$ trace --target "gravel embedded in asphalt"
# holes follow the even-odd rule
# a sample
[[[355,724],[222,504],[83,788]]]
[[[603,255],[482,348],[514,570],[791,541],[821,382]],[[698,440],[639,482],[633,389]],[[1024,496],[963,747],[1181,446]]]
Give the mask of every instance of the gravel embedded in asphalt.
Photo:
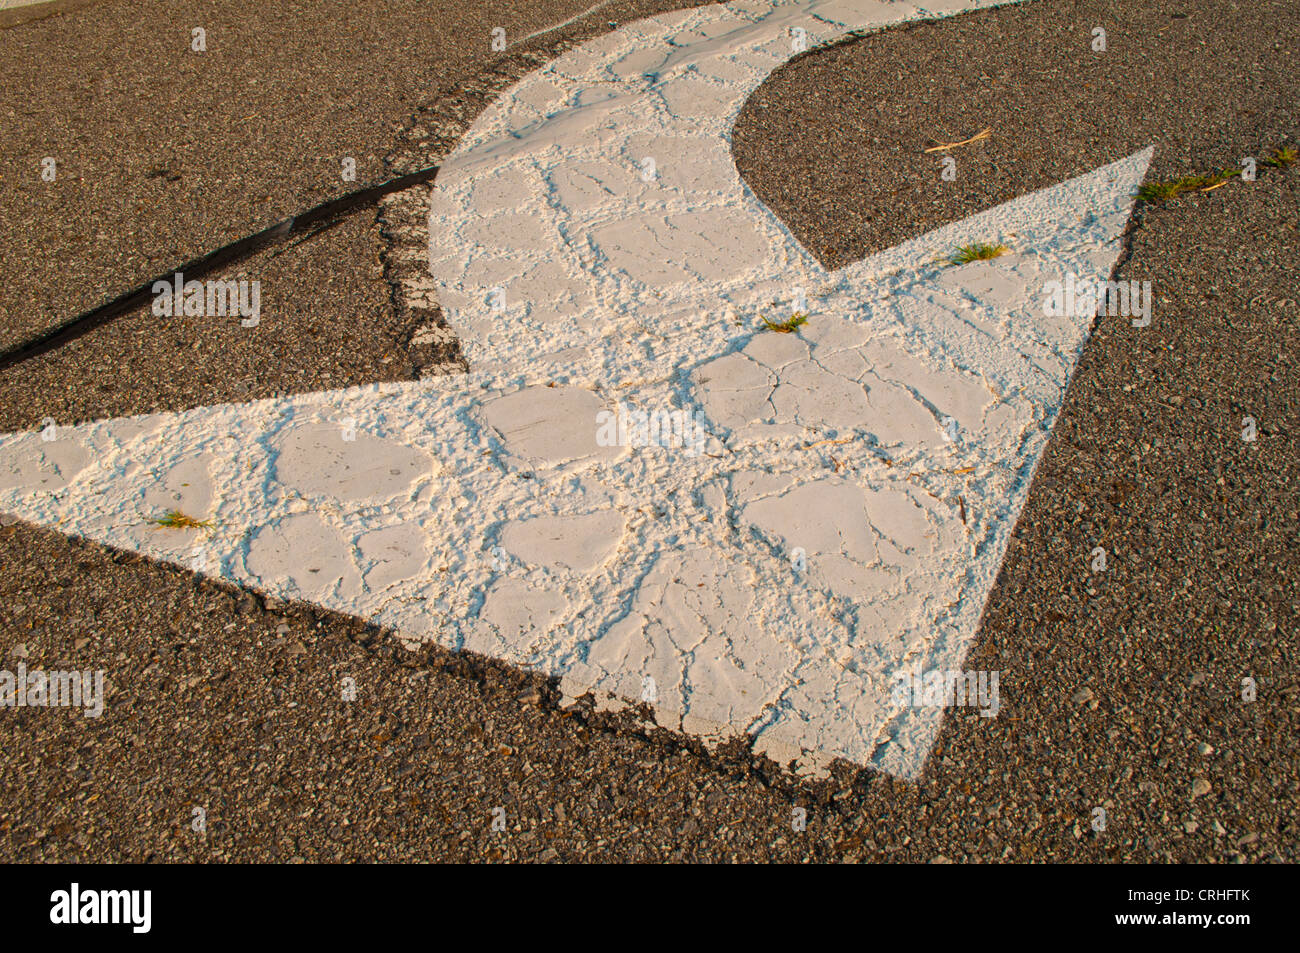
[[[952,711],[919,784],[841,768],[829,782],[802,785],[735,749],[710,755],[682,739],[582,712],[559,713],[551,689],[485,660],[404,651],[384,632],[308,607],[273,604],[140,559],[22,524],[0,525],[0,666],[104,668],[113,686],[102,718],[38,709],[0,711],[0,763],[10,783],[0,806],[0,855],[13,860],[293,860],[297,859],[1254,861],[1297,859],[1296,650],[1300,499],[1297,495],[1300,171],[1292,168],[1140,210],[1119,277],[1153,281],[1157,305],[1149,329],[1102,317],[1084,352],[966,666],[1001,671],[1002,712],[994,719]],[[862,144],[829,149],[859,99],[883,103],[880,114],[912,117],[874,136],[922,149],[930,135],[963,138],[996,121],[941,113],[951,100],[926,93],[936,75],[896,68],[942,38],[915,39],[934,29],[977,38],[980,17],[1021,16],[987,44],[969,40],[959,61],[968,75],[993,75],[1015,41],[1042,45],[1078,7],[1043,2],[873,37],[805,58],[773,76],[754,100],[767,103],[769,128],[737,127],[736,158],[748,181],[811,247],[855,254],[895,241],[877,220],[905,237],[1117,157],[1132,144],[1122,123],[1087,154],[1022,135],[1018,155],[1048,179],[1014,178],[913,203],[892,194],[906,175],[856,174],[886,160]],[[53,372],[6,375],[0,400],[8,426],[32,426],[48,405],[77,418],[203,403],[252,376],[249,398],[268,382],[235,344],[226,350],[196,331],[176,353],[213,353],[140,372],[141,352],[106,330]],[[360,335],[390,322],[373,233],[355,220],[266,265],[344,313],[358,300]],[[1266,88],[1233,103],[1277,120],[1264,128],[1235,127],[1197,150],[1156,157],[1152,177],[1215,168],[1252,142],[1294,141],[1296,98],[1271,103]],[[1142,87],[1152,111],[1195,117],[1195,49]],[[1215,52],[1215,69],[1246,80],[1256,62],[1277,74],[1277,15],[1266,33],[1236,19],[1243,59]],[[1068,72],[1015,99],[1013,115],[1026,125],[1050,127],[1075,79]],[[322,366],[295,353],[300,342],[286,338],[265,344],[264,360],[284,362],[283,389],[320,387]],[[1174,11],[1212,21],[1222,5],[1192,1],[1133,14],[1128,33],[1159,31]],[[775,196],[763,169],[810,168],[815,155],[822,184]],[[324,24],[302,44],[341,43]],[[1093,547],[1108,549],[1106,571],[1089,571]],[[1257,700],[1242,701],[1241,679],[1257,679]],[[187,389],[178,376],[199,370],[211,379]],[[1257,439],[1242,440],[1243,416],[1257,420]],[[793,808],[807,808],[807,830],[792,829]],[[331,293],[331,262],[351,269]],[[207,832],[192,830],[194,807],[206,810]],[[355,679],[357,700],[342,701],[343,678]],[[1106,831],[1091,829],[1098,806],[1106,809]],[[504,808],[505,832],[491,830],[496,807]],[[318,357],[347,344],[326,338]]]

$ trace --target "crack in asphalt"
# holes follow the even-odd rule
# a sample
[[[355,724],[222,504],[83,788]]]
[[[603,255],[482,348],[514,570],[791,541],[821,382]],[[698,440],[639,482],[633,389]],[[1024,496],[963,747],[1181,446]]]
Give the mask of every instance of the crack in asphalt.
[[[432,181],[441,167],[435,165],[334,198],[190,261],[169,269],[114,299],[36,336],[0,354],[0,372],[62,347],[144,304],[154,296],[153,285],[159,281],[168,281],[179,272],[196,280],[248,259],[265,248],[283,243],[296,235],[301,243],[333,227],[349,216],[376,203],[384,196]]]

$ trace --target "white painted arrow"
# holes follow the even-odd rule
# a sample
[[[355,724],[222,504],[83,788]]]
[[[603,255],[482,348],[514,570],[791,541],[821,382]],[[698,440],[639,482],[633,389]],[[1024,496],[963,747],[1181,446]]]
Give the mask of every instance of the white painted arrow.
[[[936,231],[829,274],[740,180],[729,153],[729,129],[746,97],[790,54],[852,30],[982,5],[946,4],[940,9],[834,0],[780,5],[757,1],[694,9],[635,23],[575,49],[523,80],[480,118],[440,173],[431,206],[431,268],[441,305],[470,362],[471,374],[101,422],[56,432],[0,437],[0,507],[38,523],[389,625],[407,642],[432,640],[556,675],[570,697],[592,692],[605,704],[649,701],[662,723],[714,740],[748,733],[759,751],[818,769],[837,757],[907,775],[920,770],[942,710],[896,703],[895,674],[960,668],[1092,318],[1042,316],[1042,286],[1071,274],[1105,281],[1151,150]],[[635,411],[686,412],[708,432],[704,446],[641,446]],[[957,268],[937,262],[960,244],[1002,240],[1013,254]],[[760,313],[781,321],[803,297],[809,320],[794,333],[756,332]],[[165,529],[149,522],[171,508],[213,520],[210,531]],[[621,435],[602,413],[623,407],[634,426]]]

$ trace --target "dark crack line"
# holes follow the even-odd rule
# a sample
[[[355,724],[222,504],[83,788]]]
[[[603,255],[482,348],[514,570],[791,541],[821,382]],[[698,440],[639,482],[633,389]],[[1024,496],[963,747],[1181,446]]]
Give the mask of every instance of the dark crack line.
[[[199,279],[246,260],[264,248],[282,243],[295,236],[300,243],[329,229],[360,209],[373,205],[383,196],[432,181],[441,167],[435,165],[322,203],[298,215],[282,220],[267,228],[163,272],[122,295],[0,354],[0,372],[57,349],[139,307],[152,299],[154,282],[169,281],[178,271],[190,279]]]

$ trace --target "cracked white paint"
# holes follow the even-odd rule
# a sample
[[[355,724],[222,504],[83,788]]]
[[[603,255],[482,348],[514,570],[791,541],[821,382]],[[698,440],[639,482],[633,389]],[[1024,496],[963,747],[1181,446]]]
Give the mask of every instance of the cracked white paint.
[[[1041,316],[1039,289],[1068,272],[1106,278],[1150,150],[928,234],[828,274],[741,181],[729,155],[729,129],[745,99],[791,51],[791,28],[805,28],[810,46],[855,29],[980,5],[751,1],[652,17],[576,48],[522,81],[479,119],[440,174],[432,198],[430,265],[436,296],[463,345],[472,373],[77,426],[47,444],[36,433],[0,437],[0,508],[64,531],[187,564],[200,554],[211,573],[282,596],[302,598],[393,627],[404,640],[478,651],[560,677],[563,691],[617,706],[650,697],[660,722],[716,740],[745,733],[776,760],[820,768],[835,757],[914,775],[932,743],[942,712],[893,707],[891,675],[904,666],[960,668],[1091,322]],[[602,445],[595,415],[618,408],[701,411],[712,432],[704,452]],[[1016,253],[994,261],[949,268],[937,260],[970,241],[1005,241]],[[787,316],[798,287],[808,296],[808,323],[789,335],[757,330],[760,315]],[[146,522],[172,506],[214,521],[211,532],[164,530]]]

